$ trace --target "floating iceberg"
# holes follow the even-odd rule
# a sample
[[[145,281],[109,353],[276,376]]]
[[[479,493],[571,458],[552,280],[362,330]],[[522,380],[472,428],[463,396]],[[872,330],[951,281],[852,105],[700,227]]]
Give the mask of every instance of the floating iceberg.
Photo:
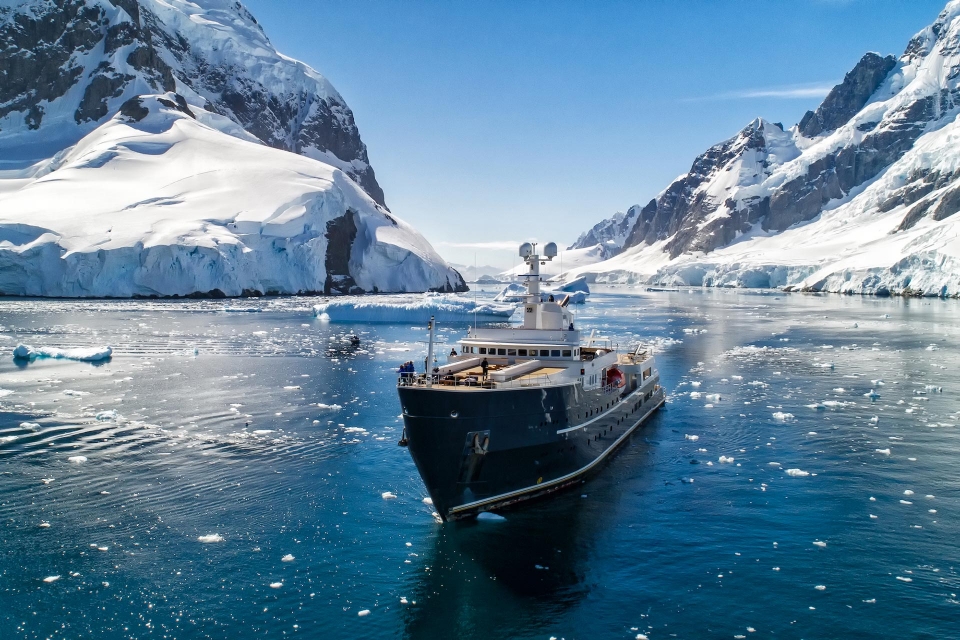
[[[478,320],[491,321],[505,321],[513,315],[516,306],[484,303],[480,303],[466,297],[450,294],[421,294],[419,295],[396,295],[361,298],[357,297],[345,297],[314,306],[314,314],[319,317],[325,314],[333,322],[375,322],[398,323],[424,323],[433,315],[437,321],[444,322],[471,321],[475,315]]]
[[[591,293],[590,292],[585,275],[575,279],[558,286],[557,286],[555,290],[569,293],[580,292],[587,294]]]
[[[562,301],[565,297],[570,296],[569,304],[584,304],[590,292],[586,290],[585,282],[582,289],[571,291],[565,288],[567,284],[554,289],[541,288],[541,301],[547,302],[552,295],[556,302]],[[527,294],[525,285],[521,283],[510,283],[494,298],[495,302],[514,303],[523,302],[524,298]],[[571,285],[584,279],[581,278],[571,283]]]
[[[68,359],[89,362],[98,362],[108,360],[112,357],[112,348],[108,346],[88,348],[62,349],[48,347],[34,348],[28,345],[18,344],[12,353],[15,359],[24,359],[32,361],[41,358]]]

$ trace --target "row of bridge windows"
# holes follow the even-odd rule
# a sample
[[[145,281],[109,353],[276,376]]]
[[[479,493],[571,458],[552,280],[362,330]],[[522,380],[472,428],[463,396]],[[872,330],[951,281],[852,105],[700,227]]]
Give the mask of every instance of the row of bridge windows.
[[[463,354],[494,355],[500,356],[537,357],[566,358],[579,356],[579,349],[547,349],[525,348],[480,347],[464,346],[462,350]]]

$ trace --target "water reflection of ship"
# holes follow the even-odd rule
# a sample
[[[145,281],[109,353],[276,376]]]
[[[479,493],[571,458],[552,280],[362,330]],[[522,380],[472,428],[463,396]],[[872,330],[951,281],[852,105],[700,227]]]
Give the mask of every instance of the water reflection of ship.
[[[588,571],[599,544],[615,533],[618,526],[641,526],[637,523],[617,520],[620,502],[632,500],[636,493],[648,491],[655,479],[649,455],[653,446],[646,439],[660,421],[658,416],[631,438],[620,455],[609,463],[606,470],[581,486],[591,493],[583,499],[579,490],[567,492],[532,509],[505,510],[506,521],[467,520],[438,527],[433,549],[424,556],[424,575],[416,592],[407,596],[418,603],[406,610],[405,637],[412,639],[458,637],[504,638],[509,637],[549,637],[558,618],[578,605],[593,588]]]

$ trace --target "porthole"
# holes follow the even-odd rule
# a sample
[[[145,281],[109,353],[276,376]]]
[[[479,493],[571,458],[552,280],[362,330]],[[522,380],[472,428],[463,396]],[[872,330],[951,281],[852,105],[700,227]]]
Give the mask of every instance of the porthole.
[[[457,418],[459,414],[458,415],[458,411],[454,410],[450,412],[450,417],[453,418]]]

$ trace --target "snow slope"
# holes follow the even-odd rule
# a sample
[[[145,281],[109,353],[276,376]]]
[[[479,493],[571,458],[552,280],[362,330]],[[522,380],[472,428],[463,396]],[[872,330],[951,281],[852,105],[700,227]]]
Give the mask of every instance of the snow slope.
[[[307,155],[341,169],[353,178],[382,206],[384,200],[350,109],[332,85],[315,70],[278,52],[248,10],[239,1],[223,0],[0,0],[0,147],[0,163],[37,162],[74,143],[111,117],[125,101],[136,95],[176,91],[191,103],[228,117],[269,146]]]
[[[180,95],[171,93],[130,100],[117,115],[54,158],[24,170],[0,172],[0,291],[9,295],[86,296],[183,295],[207,291],[235,296],[250,291],[290,293],[451,290],[464,287],[461,279],[413,228],[384,210],[340,169],[307,157],[267,147],[228,118],[188,104]]]
[[[541,265],[540,272],[543,276],[553,278],[577,268],[586,267],[602,262],[610,255],[608,247],[602,244],[596,244],[582,248],[560,251],[558,257]],[[521,261],[518,265],[511,269],[502,272],[497,277],[503,280],[511,280],[529,271],[527,265]]]
[[[0,293],[43,296],[232,295],[263,293],[466,290],[464,282],[417,232],[388,212],[350,109],[330,83],[315,70],[276,51],[253,16],[237,1],[221,0],[0,0]]]
[[[960,0],[949,2],[935,23],[913,38],[900,59],[867,54],[816,110],[788,130],[758,118],[736,136],[704,152],[690,169],[641,210],[620,254],[602,263],[575,268],[570,276],[584,275],[597,281],[720,286],[783,287],[807,290],[886,294],[958,295],[960,288],[960,144]]]

